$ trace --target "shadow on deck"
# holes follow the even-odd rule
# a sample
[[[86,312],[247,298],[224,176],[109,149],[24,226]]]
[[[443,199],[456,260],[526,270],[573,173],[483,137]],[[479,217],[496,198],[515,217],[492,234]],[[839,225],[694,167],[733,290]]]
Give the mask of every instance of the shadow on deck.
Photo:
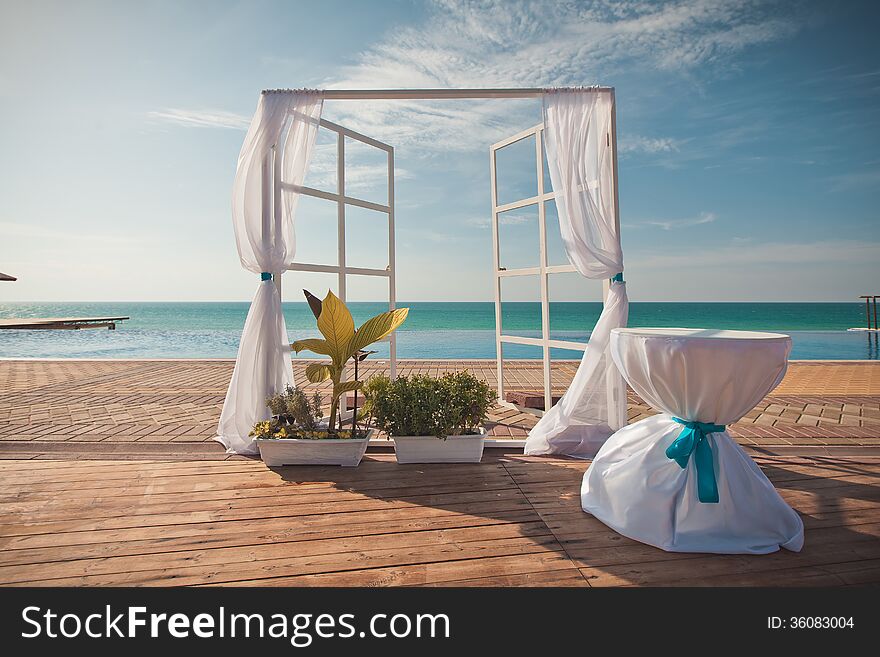
[[[579,488],[587,462],[493,453],[479,465],[397,465],[390,454],[371,454],[357,469],[286,467],[269,470],[257,461],[238,458],[220,461],[0,460],[0,583],[7,585],[334,585],[373,586],[390,585],[469,586],[844,585],[880,582],[880,459],[873,457],[845,458],[761,457],[757,459],[786,500],[804,517],[807,544],[800,554],[784,552],[764,556],[672,554],[624,538],[580,510]]]

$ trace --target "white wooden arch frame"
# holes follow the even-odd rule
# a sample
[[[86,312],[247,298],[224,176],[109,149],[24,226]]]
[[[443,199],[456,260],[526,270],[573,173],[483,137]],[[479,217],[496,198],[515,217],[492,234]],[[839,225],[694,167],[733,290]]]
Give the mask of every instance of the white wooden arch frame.
[[[542,351],[542,370],[544,409],[549,409],[552,405],[551,365],[550,348],[561,348],[584,351],[586,345],[580,342],[556,340],[550,338],[549,291],[549,276],[553,273],[568,273],[577,271],[572,265],[548,265],[545,202],[555,199],[555,193],[544,189],[543,124],[539,124],[490,146],[490,181],[491,185],[493,262],[494,279],[493,284],[495,307],[496,371],[498,400],[506,405],[504,385],[504,344],[516,344],[540,347]],[[541,311],[541,338],[508,335],[504,334],[503,317],[502,283],[505,278],[539,276]],[[534,136],[537,183],[537,192],[535,196],[500,205],[498,201],[497,166],[497,151]],[[501,265],[501,234],[499,223],[502,212],[533,207],[537,209],[539,263],[538,267],[518,268],[506,268]],[[509,403],[514,407],[529,411],[517,404]]]
[[[521,344],[542,347],[544,409],[552,407],[551,363],[550,349],[557,348],[585,351],[586,343],[550,339],[549,296],[549,274],[575,272],[573,265],[549,265],[547,261],[545,209],[544,203],[555,198],[554,192],[544,190],[543,151],[543,124],[539,124],[491,146],[490,150],[494,289],[495,297],[496,366],[498,401],[508,405],[504,398],[503,344]],[[346,275],[387,277],[389,282],[389,310],[396,307],[394,224],[394,147],[323,119],[319,126],[337,133],[337,191],[333,193],[308,187],[293,187],[300,194],[337,202],[338,261],[336,265],[292,263],[287,270],[338,274],[339,298],[346,300]],[[389,262],[386,269],[371,269],[346,266],[345,209],[348,205],[361,207],[387,214],[389,230]],[[388,167],[388,192],[387,205],[373,203],[345,194],[345,136],[386,152]],[[498,219],[501,212],[534,205],[538,207],[540,263],[538,267],[514,269],[500,268]],[[538,275],[540,279],[542,330],[541,339],[503,334],[501,310],[501,282],[505,277]],[[538,189],[536,196],[498,206],[495,157],[497,150],[535,135]],[[494,89],[404,89],[352,90],[332,89],[323,91],[324,100],[441,100],[466,99],[518,99],[541,98],[547,90],[543,88],[498,88]],[[617,157],[616,106],[613,87],[593,86],[589,90],[612,95],[611,132],[608,136],[612,146],[615,219],[619,233],[618,174]],[[397,374],[396,337],[393,333],[388,339],[390,343],[390,371],[392,378]],[[280,181],[280,167],[274,167],[274,184],[276,190],[287,184]],[[266,90],[262,93],[283,93],[291,90]],[[281,281],[279,276],[275,282],[281,294]],[[605,280],[604,292],[607,296],[609,282]]]
[[[390,311],[396,308],[395,247],[394,207],[394,148],[389,145],[351,130],[335,123],[322,119],[318,126],[336,134],[337,184],[336,193],[305,186],[298,186],[280,182],[280,173],[275,173],[275,184],[282,188],[287,187],[302,195],[336,202],[337,208],[337,261],[335,265],[313,263],[295,262],[287,267],[288,271],[331,273],[338,275],[338,296],[344,303],[347,299],[347,275],[388,278],[388,301]],[[346,209],[350,205],[386,214],[388,222],[388,265],[383,269],[348,266],[346,260]],[[381,204],[368,201],[346,194],[345,187],[345,141],[346,137],[382,151],[386,154],[387,166],[387,204]],[[389,342],[390,376],[396,378],[396,336],[393,332],[385,341]],[[280,296],[281,292],[280,276],[276,281]],[[343,399],[343,410],[345,410],[345,399]],[[279,172],[280,167],[276,167],[274,171]]]

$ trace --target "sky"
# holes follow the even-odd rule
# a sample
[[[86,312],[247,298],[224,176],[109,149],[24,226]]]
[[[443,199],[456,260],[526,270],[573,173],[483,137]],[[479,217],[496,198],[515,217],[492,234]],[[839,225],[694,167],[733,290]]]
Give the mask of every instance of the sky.
[[[674,2],[465,2],[461,0],[119,2],[0,0],[0,271],[19,277],[16,283],[0,283],[0,301],[206,301],[251,299],[258,281],[240,266],[232,233],[230,195],[239,150],[262,88],[526,87],[600,84],[615,86],[618,106],[620,211],[628,293],[634,301],[855,301],[860,294],[877,293],[880,264],[880,44],[875,35],[880,11],[873,4],[743,0],[682,0]],[[402,300],[492,300],[489,146],[540,121],[539,100],[386,102],[326,101],[323,117],[395,146],[397,297]],[[337,252],[334,207],[308,199],[297,211],[298,261],[334,263]],[[353,266],[381,266],[388,260],[384,216],[353,209],[347,217],[347,260]],[[535,214],[519,211],[501,222],[502,265],[523,267],[538,258]],[[499,190],[508,201],[534,190],[534,143],[523,142],[499,153]],[[381,152],[351,147],[346,162],[347,194],[384,202]],[[551,300],[600,300],[599,284],[565,273],[550,279]],[[307,184],[335,188],[332,135],[321,133]],[[335,288],[333,275],[285,274],[284,300],[299,300],[299,288]],[[376,300],[388,294],[383,279],[349,281],[350,300]],[[538,300],[537,280],[506,282],[501,294],[508,300]],[[559,238],[550,234],[550,257],[565,262]]]

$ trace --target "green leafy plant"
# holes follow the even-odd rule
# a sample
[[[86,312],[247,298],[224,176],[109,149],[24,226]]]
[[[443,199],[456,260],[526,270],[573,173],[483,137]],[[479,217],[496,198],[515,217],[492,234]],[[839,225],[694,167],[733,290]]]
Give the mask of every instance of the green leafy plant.
[[[266,404],[272,414],[270,419],[256,423],[249,435],[258,438],[288,438],[313,437],[319,430],[319,421],[323,416],[320,395],[316,392],[310,397],[300,388],[287,385],[284,391],[266,399]]]
[[[322,302],[312,295],[305,293],[310,305],[317,316],[317,327],[323,337],[299,340],[292,343],[291,347],[297,354],[304,350],[330,357],[330,363],[314,363],[307,366],[305,375],[311,383],[320,383],[328,380],[332,381],[331,403],[327,428],[331,433],[338,431],[337,420],[339,400],[346,393],[359,390],[363,383],[356,379],[347,381],[341,380],[349,360],[360,358],[365,348],[393,332],[404,322],[408,314],[408,307],[382,313],[368,320],[356,329],[350,312],[344,303],[329,290]],[[320,301],[319,310],[315,302]]]
[[[367,381],[363,389],[365,400],[363,411],[365,417],[369,417],[373,425],[393,436],[436,436],[440,438],[453,435],[477,433],[481,424],[485,422],[495,396],[489,385],[468,372],[458,372],[437,378],[424,375],[400,377],[393,381],[384,375],[374,376]]]
[[[293,425],[305,431],[313,431],[318,429],[318,423],[323,417],[323,412],[321,406],[321,398],[318,392],[314,391],[310,398],[301,388],[287,385],[284,392],[275,395],[267,399],[266,403],[270,411],[282,424]]]

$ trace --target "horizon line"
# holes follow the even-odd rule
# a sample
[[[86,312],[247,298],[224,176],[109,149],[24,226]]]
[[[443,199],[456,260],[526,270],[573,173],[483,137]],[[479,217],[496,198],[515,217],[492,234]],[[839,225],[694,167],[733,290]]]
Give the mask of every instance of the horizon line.
[[[101,303],[131,304],[154,303],[198,303],[209,304],[232,303],[252,303],[251,299],[211,300],[166,300],[14,300],[0,301],[0,306],[7,304],[78,304]],[[742,303],[767,304],[794,303],[850,303],[863,305],[863,301],[858,297],[853,300],[714,300],[630,300],[630,303]],[[494,300],[422,300],[411,299],[405,300],[397,299],[395,304],[416,303],[454,303],[495,304]],[[548,303],[603,303],[602,299],[594,300],[552,300]],[[357,303],[389,303],[385,298],[377,300],[347,300],[346,304]],[[530,303],[541,304],[541,299],[536,300],[520,300],[502,301],[502,304],[517,303]],[[308,304],[305,300],[301,301],[287,300],[282,300],[283,304]]]

